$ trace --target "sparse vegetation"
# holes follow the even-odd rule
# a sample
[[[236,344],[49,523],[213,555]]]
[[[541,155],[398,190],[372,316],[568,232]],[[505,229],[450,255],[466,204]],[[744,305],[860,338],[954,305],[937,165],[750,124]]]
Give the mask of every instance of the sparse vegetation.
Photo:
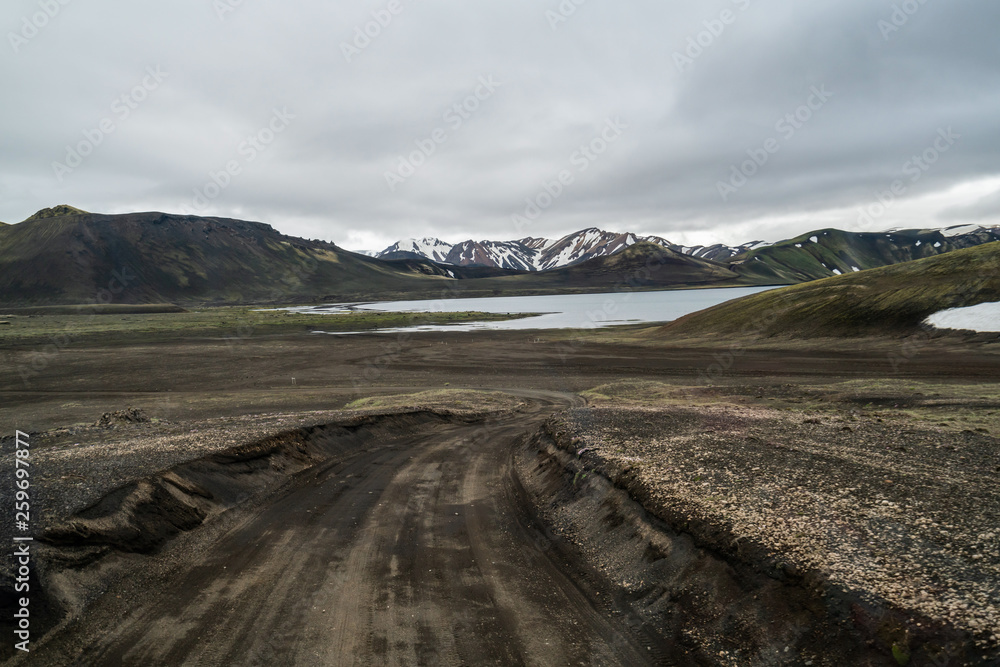
[[[838,272],[844,274],[936,256],[956,250],[976,246],[1000,239],[999,229],[983,230],[958,236],[946,236],[938,230],[901,230],[894,232],[864,233],[847,232],[835,229],[823,229],[805,233],[797,237],[749,251],[734,258],[734,262],[741,262],[735,269],[746,278],[772,284],[796,283],[828,277]]]
[[[88,212],[69,205],[62,204],[49,208],[45,208],[38,211],[22,222],[31,222],[37,220],[63,217],[79,215],[87,215]]]
[[[778,336],[793,337],[846,336],[913,333],[927,316],[941,310],[1000,300],[1000,241],[916,261],[791,286],[750,296],[686,316],[657,330],[657,334],[677,337],[702,335],[768,337]]]
[[[505,393],[455,389],[443,389],[404,394],[368,397],[356,400],[344,407],[349,410],[377,410],[382,411],[404,409],[424,409],[445,410],[457,413],[478,413],[486,411],[505,411],[514,410],[524,405],[524,401]]]
[[[622,485],[650,511],[673,528],[692,532],[698,545],[717,551],[731,550],[772,568],[776,577],[802,579],[861,594],[870,603],[903,611],[905,617],[879,612],[884,650],[902,664],[923,659],[949,638],[928,632],[945,622],[967,633],[969,644],[985,650],[995,645],[998,609],[990,594],[1000,556],[995,538],[998,497],[993,479],[1000,469],[996,446],[1000,432],[1000,384],[871,380],[827,382],[747,384],[746,380],[710,387],[623,379],[587,390],[588,408],[571,411],[549,428],[562,436],[561,446],[587,467]]]
[[[68,336],[74,340],[89,339],[124,342],[134,339],[158,339],[206,336],[245,338],[254,336],[325,331],[361,331],[428,324],[454,324],[476,321],[500,321],[530,316],[526,314],[505,314],[474,312],[440,313],[354,311],[334,314],[304,313],[246,307],[221,307],[184,310],[180,312],[145,312],[133,306],[122,306],[103,310],[107,314],[97,314],[88,307],[55,308],[53,314],[40,314],[3,316],[11,324],[0,329],[0,345],[34,344],[57,337]]]

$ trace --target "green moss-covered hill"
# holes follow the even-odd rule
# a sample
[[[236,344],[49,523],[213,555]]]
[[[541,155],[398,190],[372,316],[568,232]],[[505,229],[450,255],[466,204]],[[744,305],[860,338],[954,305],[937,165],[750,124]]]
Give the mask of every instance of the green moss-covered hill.
[[[732,266],[747,281],[762,284],[791,284],[931,257],[1000,240],[1000,229],[982,228],[961,234],[947,235],[940,230],[925,230],[915,229],[873,233],[847,232],[835,229],[822,229],[750,251],[733,259]]]
[[[926,317],[941,310],[1000,300],[1000,241],[929,258],[814,281],[773,290],[725,303],[687,316],[658,329],[658,334],[676,336],[726,335],[731,336],[838,336],[892,334],[911,332],[920,326]]]

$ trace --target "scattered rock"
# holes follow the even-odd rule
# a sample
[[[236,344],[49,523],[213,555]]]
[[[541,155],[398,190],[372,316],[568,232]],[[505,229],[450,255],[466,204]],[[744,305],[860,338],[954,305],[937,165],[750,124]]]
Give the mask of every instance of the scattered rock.
[[[124,410],[104,413],[101,417],[95,424],[95,426],[107,428],[114,428],[116,425],[123,424],[145,423],[150,421],[149,417],[141,409],[131,408],[127,408]]]

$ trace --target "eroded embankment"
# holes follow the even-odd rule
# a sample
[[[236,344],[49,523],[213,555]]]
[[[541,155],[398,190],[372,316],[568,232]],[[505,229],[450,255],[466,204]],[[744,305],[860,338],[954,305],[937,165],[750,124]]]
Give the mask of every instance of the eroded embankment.
[[[388,445],[419,428],[469,421],[466,417],[426,410],[399,413],[355,416],[337,422],[288,430],[259,440],[206,455],[121,486],[66,519],[50,523],[37,538],[31,577],[32,641],[36,642],[58,624],[71,622],[112,583],[134,575],[141,569],[154,566],[147,557],[168,551],[176,537],[214,523],[213,519],[266,502],[306,475],[317,473],[348,457]],[[12,606],[15,595],[12,581],[7,576],[0,584],[1,607]],[[12,657],[11,645],[6,642],[0,650],[0,660]],[[8,623],[11,615],[5,614],[2,623]],[[0,627],[6,635],[12,627]]]
[[[911,616],[852,590],[836,587],[816,573],[797,571],[772,551],[709,523],[678,515],[657,516],[651,488],[633,470],[612,467],[581,449],[581,442],[552,419],[517,452],[517,473],[553,542],[564,544],[593,568],[593,575],[607,580],[643,622],[642,631],[660,634],[666,642],[675,641],[687,648],[694,664],[731,665],[948,665],[985,664],[972,649],[972,640],[949,626],[923,618],[914,623]]]

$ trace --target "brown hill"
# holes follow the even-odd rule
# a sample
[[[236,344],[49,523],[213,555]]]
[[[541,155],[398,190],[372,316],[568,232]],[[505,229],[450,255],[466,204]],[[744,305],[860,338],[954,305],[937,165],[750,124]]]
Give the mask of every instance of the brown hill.
[[[125,303],[253,303],[284,302],[329,297],[347,299],[369,295],[406,294],[415,290],[434,291],[450,280],[444,270],[429,262],[383,262],[347,252],[330,243],[285,236],[266,224],[227,219],[149,213],[102,215],[80,212],[67,206],[40,212],[22,223],[0,227],[0,304],[21,306],[104,302]]]

